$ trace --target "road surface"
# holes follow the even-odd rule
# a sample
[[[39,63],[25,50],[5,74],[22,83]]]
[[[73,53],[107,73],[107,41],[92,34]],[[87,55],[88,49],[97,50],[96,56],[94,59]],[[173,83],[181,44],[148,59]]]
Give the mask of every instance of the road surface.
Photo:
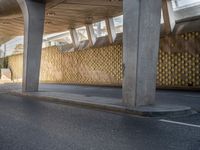
[[[188,117],[170,118],[146,118],[121,114],[117,114],[90,109],[86,109],[78,107],[70,106],[39,101],[35,98],[17,96],[13,96],[5,93],[0,93],[0,150],[200,150],[200,114],[196,114]]]

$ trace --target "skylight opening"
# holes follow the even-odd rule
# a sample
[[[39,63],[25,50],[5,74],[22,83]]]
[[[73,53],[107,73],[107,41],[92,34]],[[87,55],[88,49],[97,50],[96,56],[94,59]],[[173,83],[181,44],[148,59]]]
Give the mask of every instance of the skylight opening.
[[[172,0],[173,9],[176,11],[177,10],[186,8],[195,6],[200,5],[200,0]]]
[[[87,31],[85,26],[82,27],[78,28],[77,27],[76,31],[78,35],[78,39],[79,41],[83,41],[88,40],[88,38]]]
[[[101,21],[101,22],[94,23],[93,26],[95,35],[97,38],[100,37],[107,36],[108,35],[105,21]]]
[[[115,17],[113,19],[116,33],[122,33],[123,31],[123,15]]]

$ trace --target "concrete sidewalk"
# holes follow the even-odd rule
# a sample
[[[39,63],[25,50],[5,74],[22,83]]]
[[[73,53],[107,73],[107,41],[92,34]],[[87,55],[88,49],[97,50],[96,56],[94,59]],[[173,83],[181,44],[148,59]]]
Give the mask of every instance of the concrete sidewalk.
[[[123,111],[129,112],[122,102],[122,89],[113,87],[98,87],[86,86],[70,85],[48,84],[40,84],[39,92],[33,93],[21,93],[21,84],[4,84],[0,86],[0,91],[5,92],[11,92],[17,94],[36,97],[55,102],[60,102],[69,104],[86,106],[103,109],[118,111]],[[189,107],[196,111],[200,112],[200,93],[196,92],[176,91],[170,91],[158,90],[156,94],[156,105],[153,107],[144,107],[137,109],[132,113],[137,114],[141,114],[141,110],[143,115],[147,115],[143,112],[149,111],[151,112],[149,115],[155,115],[154,112],[159,112],[159,114],[165,112],[176,112],[182,110],[188,111]]]

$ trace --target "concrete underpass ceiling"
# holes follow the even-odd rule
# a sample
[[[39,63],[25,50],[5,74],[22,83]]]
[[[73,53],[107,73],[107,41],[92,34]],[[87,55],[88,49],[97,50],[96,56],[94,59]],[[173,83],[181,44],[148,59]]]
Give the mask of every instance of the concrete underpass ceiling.
[[[123,9],[121,0],[47,0],[46,9],[45,29],[45,33],[52,33],[65,31],[70,28],[77,27],[81,26],[85,24],[94,22],[99,21],[107,17],[110,17],[122,14]],[[19,6],[16,0],[0,0],[0,41],[8,38],[14,36],[21,35],[23,34],[24,26],[22,14]]]

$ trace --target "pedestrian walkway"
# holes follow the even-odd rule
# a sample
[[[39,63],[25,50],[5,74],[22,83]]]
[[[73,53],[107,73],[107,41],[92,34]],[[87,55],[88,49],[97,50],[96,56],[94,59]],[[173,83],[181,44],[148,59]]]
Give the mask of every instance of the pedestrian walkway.
[[[49,98],[54,102],[58,100],[69,104],[76,104],[93,107],[111,109],[117,111],[126,110],[126,108],[123,104],[122,97],[122,89],[119,87],[108,87],[86,86],[77,85],[45,84],[40,84],[39,92],[31,93],[28,92],[24,93],[21,92],[21,84],[14,84],[8,83],[6,84],[0,84],[0,92],[12,92],[25,95],[38,97],[43,98]],[[188,109],[189,106],[196,111],[200,112],[200,92],[179,91],[157,90],[156,95],[156,103],[155,107],[146,107],[136,111],[144,111],[144,109],[150,111],[168,111],[174,111],[184,109]]]

